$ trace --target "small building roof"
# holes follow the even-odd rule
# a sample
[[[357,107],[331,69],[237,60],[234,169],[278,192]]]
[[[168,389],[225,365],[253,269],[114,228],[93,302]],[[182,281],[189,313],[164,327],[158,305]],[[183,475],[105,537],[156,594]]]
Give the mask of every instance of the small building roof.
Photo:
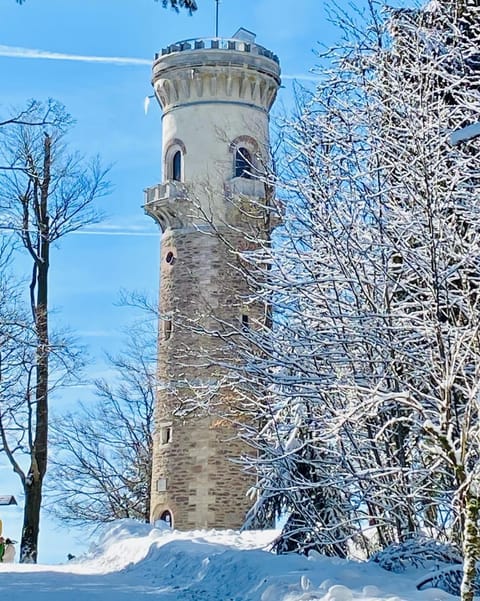
[[[0,506],[11,505],[17,505],[17,501],[13,495],[0,495]]]
[[[255,33],[248,30],[242,27],[241,27],[233,34],[232,39],[237,39],[250,43],[255,43],[256,35]]]

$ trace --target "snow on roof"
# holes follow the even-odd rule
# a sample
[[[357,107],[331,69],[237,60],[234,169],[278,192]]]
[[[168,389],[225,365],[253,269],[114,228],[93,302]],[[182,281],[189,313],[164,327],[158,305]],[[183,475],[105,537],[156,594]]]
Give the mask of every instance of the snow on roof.
[[[13,495],[0,495],[0,504],[1,506],[12,505],[17,505],[17,501]]]

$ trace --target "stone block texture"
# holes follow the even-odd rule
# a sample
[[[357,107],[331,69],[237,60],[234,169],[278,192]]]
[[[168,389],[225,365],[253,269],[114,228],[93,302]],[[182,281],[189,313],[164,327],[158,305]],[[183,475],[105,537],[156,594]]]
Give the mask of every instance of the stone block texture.
[[[179,529],[240,527],[249,508],[247,491],[254,483],[251,476],[245,473],[239,460],[248,450],[238,437],[237,424],[242,422],[239,391],[232,385],[230,375],[239,360],[233,344],[244,328],[263,327],[266,308],[250,301],[253,279],[247,275],[237,252],[255,245],[254,238],[268,239],[270,231],[266,188],[258,179],[240,176],[234,171],[237,147],[247,147],[252,158],[252,170],[264,169],[268,154],[268,114],[280,82],[278,62],[264,48],[229,41],[220,48],[206,48],[203,43],[179,43],[171,46],[154,63],[153,84],[164,113],[162,124],[164,183],[147,191],[145,209],[162,227],[158,351],[158,379],[152,476],[151,520],[166,519]],[[169,182],[175,171],[169,163],[177,152],[181,152],[181,181]]]

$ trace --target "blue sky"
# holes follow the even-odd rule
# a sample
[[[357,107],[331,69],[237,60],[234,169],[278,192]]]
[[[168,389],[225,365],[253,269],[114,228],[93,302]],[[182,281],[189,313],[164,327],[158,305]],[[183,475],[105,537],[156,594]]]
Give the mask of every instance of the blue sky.
[[[128,311],[114,306],[120,288],[145,290],[156,294],[160,232],[153,221],[142,213],[143,189],[160,181],[161,112],[153,102],[146,117],[142,106],[145,96],[151,94],[150,75],[152,56],[163,46],[174,41],[214,33],[214,0],[199,0],[199,9],[193,16],[164,9],[152,0],[27,0],[21,7],[12,0],[2,0],[0,11],[0,73],[2,84],[0,111],[5,112],[12,105],[22,105],[27,98],[55,98],[64,103],[77,122],[71,136],[72,146],[87,154],[99,153],[105,164],[111,164],[112,194],[98,204],[108,217],[100,224],[63,240],[52,261],[52,307],[58,310],[58,320],[67,324],[91,346],[92,353],[117,332],[119,323],[129,319]],[[278,106],[286,99],[292,76],[307,76],[315,61],[312,51],[319,39],[324,40],[332,29],[325,22],[322,3],[317,0],[301,0],[300,5],[272,0],[223,0],[220,5],[220,34],[228,38],[240,25],[258,33],[258,41],[280,55],[286,88],[280,91]]]
[[[86,154],[100,154],[104,163],[113,165],[110,176],[113,187],[111,195],[100,202],[98,207],[108,215],[100,224],[64,239],[52,256],[51,279],[51,302],[56,322],[69,326],[88,347],[92,362],[85,375],[90,378],[102,375],[106,368],[101,355],[105,349],[113,353],[119,344],[121,327],[134,317],[127,309],[116,306],[120,289],[142,290],[156,297],[158,286],[160,232],[153,221],[142,213],[143,189],[160,181],[161,115],[159,108],[152,103],[146,117],[143,109],[144,97],[151,94],[150,75],[152,56],[164,46],[183,39],[213,36],[215,31],[215,0],[198,0],[199,9],[192,17],[185,11],[176,13],[151,0],[27,0],[21,7],[12,0],[0,0],[0,115],[7,114],[11,106],[22,106],[28,98],[45,99],[51,97],[64,103],[77,122],[70,138],[72,147]],[[310,69],[316,65],[314,52],[319,42],[329,45],[337,41],[338,33],[326,19],[325,3],[321,0],[222,0],[220,4],[219,35],[228,38],[241,26],[257,33],[257,41],[279,55],[285,87],[280,90],[276,111],[291,104],[291,84],[295,77],[312,86]],[[40,562],[60,562],[78,546],[63,532],[54,532],[50,520],[41,523]],[[20,539],[21,507],[0,509],[5,535]],[[14,493],[22,502],[20,485],[0,457],[0,494]],[[92,389],[83,387],[55,396],[53,410],[89,397]]]

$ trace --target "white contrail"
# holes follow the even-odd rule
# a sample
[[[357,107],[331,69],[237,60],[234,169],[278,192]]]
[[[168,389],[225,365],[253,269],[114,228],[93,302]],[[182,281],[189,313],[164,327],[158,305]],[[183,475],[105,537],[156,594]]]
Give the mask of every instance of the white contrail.
[[[54,52],[44,50],[4,45],[0,45],[0,57],[53,60],[73,61],[82,62],[108,64],[112,64],[120,66],[136,65],[151,66],[153,59],[149,59],[125,57],[114,57],[100,56],[82,55]],[[282,74],[282,79],[287,80],[319,81],[319,77],[309,73],[310,74]]]
[[[159,237],[161,234],[160,229],[156,230],[148,229],[143,226],[130,226],[107,224],[102,225],[86,227],[82,229],[72,231],[69,235],[100,236],[128,236],[151,237]],[[0,232],[5,232],[9,233],[20,232],[20,228],[16,228],[10,223],[6,222],[2,223],[0,220]]]
[[[158,237],[160,234],[160,230],[156,231],[152,231],[151,229],[146,229],[144,226],[140,225],[125,226],[120,224],[100,224],[97,226],[92,226],[77,230],[71,233],[78,235],[126,236],[151,236]]]
[[[159,237],[161,233],[160,230],[157,232],[151,232],[145,231],[145,232],[126,230],[110,231],[102,230],[84,229],[71,232],[72,235],[80,235],[115,236],[126,236],[149,237]]]
[[[152,65],[152,59],[147,59],[124,57],[116,57],[96,56],[80,55],[47,51],[43,50],[18,47],[4,45],[0,45],[0,56],[15,58],[40,59],[74,61],[95,63],[114,64],[122,66],[127,65]]]
[[[320,81],[320,77],[314,74],[309,73],[307,74],[283,74],[282,72],[281,77],[284,80],[301,80],[306,81],[319,82]]]

